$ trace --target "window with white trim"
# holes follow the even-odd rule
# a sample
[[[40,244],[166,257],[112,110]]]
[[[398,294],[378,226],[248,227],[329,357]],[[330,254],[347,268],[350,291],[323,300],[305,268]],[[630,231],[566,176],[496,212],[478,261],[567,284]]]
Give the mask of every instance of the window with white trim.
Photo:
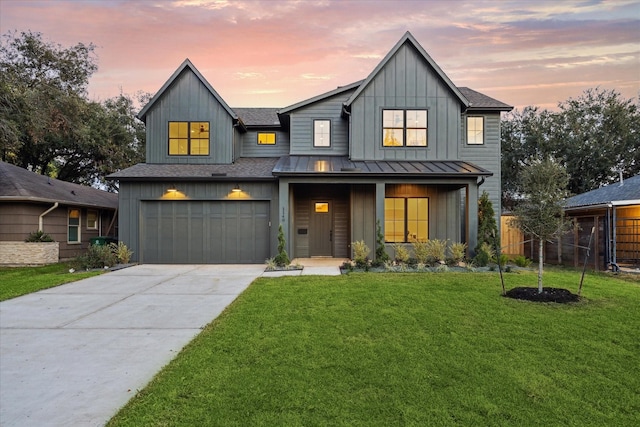
[[[468,116],[467,119],[467,144],[472,145],[480,145],[484,144],[484,117],[478,116]]]
[[[98,211],[94,210],[88,210],[87,212],[86,225],[87,229],[97,230],[98,228]]]
[[[80,243],[81,241],[80,225],[81,221],[81,214],[79,209],[68,209],[68,243]]]
[[[313,126],[314,128],[314,134],[313,143],[314,147],[331,147],[331,120],[314,120]]]

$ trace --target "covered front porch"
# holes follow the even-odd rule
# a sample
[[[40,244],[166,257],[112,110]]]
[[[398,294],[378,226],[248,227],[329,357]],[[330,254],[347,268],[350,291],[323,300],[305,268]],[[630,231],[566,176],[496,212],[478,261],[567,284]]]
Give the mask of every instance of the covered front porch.
[[[285,156],[276,167],[273,174],[279,177],[279,221],[282,225],[288,252],[292,258],[328,257],[333,258],[352,258],[351,242],[363,240],[371,250],[370,258],[374,256],[379,226],[389,254],[392,255],[391,244],[410,244],[414,240],[440,239],[466,243],[472,251],[477,242],[477,209],[478,189],[483,177],[492,173],[463,162],[351,162],[342,157],[330,158],[314,158],[310,156]]]

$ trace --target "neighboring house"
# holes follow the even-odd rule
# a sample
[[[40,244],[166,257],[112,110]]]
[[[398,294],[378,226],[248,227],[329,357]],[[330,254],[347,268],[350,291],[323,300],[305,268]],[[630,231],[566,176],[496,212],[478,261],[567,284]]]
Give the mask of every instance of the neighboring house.
[[[414,239],[442,239],[468,243],[471,252],[477,243],[477,203],[479,190],[488,190],[496,212],[500,212],[500,113],[513,107],[467,88],[456,87],[410,33],[406,33],[367,78],[279,110],[274,108],[230,108],[188,59],[183,63],[138,115],[147,127],[147,161],[113,174],[109,178],[119,181],[120,209],[120,237],[134,252],[137,261],[144,263],[261,263],[276,254],[278,226],[283,226],[287,251],[291,257],[351,257],[351,242],[362,240],[373,250],[376,244],[376,226],[379,221],[390,253],[392,243],[407,243]]]
[[[23,242],[31,232],[41,230],[59,243],[59,259],[65,259],[75,257],[88,247],[91,238],[101,236],[117,236],[115,218],[118,206],[118,195],[86,186],[71,183],[52,178],[0,161],[0,242]]]
[[[577,225],[572,233],[563,237],[559,243],[547,243],[545,249],[547,262],[559,262],[567,265],[580,266],[585,262],[585,249],[588,245],[592,229],[594,229],[588,266],[597,270],[606,270],[610,268],[615,272],[622,267],[640,268],[640,175],[627,179],[567,199],[565,209],[567,216],[575,221]],[[558,254],[558,247],[563,249]]]

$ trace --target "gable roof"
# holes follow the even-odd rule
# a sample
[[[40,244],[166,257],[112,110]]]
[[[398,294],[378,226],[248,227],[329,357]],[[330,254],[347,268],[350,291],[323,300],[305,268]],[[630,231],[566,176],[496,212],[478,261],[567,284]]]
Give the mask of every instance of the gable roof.
[[[395,55],[403,45],[407,43],[412,45],[421,55],[425,60],[433,69],[452,92],[465,107],[469,107],[469,102],[459,89],[455,86],[442,70],[417,41],[408,30],[404,35],[385,57],[376,67],[349,99],[345,103],[347,109],[373,80],[376,76],[387,64]]]
[[[340,86],[333,90],[299,102],[279,110],[277,114],[286,114],[303,107],[311,104],[328,98],[333,96],[359,87],[366,80],[361,80],[344,86]]]
[[[8,163],[0,161],[0,201],[23,201],[53,203],[57,202],[70,205],[115,209],[118,207],[118,195],[86,186],[63,181],[38,174]]]
[[[602,205],[615,205],[619,206],[623,205],[640,204],[640,174],[619,182],[615,183],[574,196],[566,200],[565,209],[569,209],[589,206]]]
[[[513,107],[479,92],[478,92],[467,87],[459,87],[460,92],[469,100],[469,106],[467,111],[481,110],[484,111],[490,110],[491,111],[511,111]]]
[[[138,114],[139,119],[146,123],[146,115],[156,102],[162,97],[164,93],[185,70],[187,69],[196,75],[196,76],[212,95],[235,121],[239,118],[236,114],[195,67],[188,58],[178,67],[178,68],[146,105]]]

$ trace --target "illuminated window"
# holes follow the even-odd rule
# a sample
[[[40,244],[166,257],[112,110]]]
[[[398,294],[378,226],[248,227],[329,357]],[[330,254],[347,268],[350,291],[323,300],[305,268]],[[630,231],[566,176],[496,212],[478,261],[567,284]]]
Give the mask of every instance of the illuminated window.
[[[68,212],[68,243],[80,243],[80,209],[70,209]]]
[[[385,198],[385,242],[396,243],[411,242],[415,240],[424,241],[428,240],[428,198]]]
[[[209,155],[209,122],[169,122],[169,155]]]
[[[327,202],[316,202],[314,205],[315,212],[318,213],[328,213],[329,211],[329,203]]]
[[[331,124],[330,120],[314,120],[314,139],[313,141],[314,147],[330,147],[331,143]]]
[[[276,133],[274,132],[259,132],[257,135],[257,141],[258,145],[275,145],[276,143]]]
[[[467,144],[472,144],[479,145],[484,144],[484,117],[467,117]]]
[[[88,210],[87,213],[87,217],[86,221],[87,225],[86,224],[87,229],[94,229],[94,230],[98,228],[98,212],[94,210]]]
[[[415,146],[427,146],[427,110],[383,110],[383,146],[388,147]]]

